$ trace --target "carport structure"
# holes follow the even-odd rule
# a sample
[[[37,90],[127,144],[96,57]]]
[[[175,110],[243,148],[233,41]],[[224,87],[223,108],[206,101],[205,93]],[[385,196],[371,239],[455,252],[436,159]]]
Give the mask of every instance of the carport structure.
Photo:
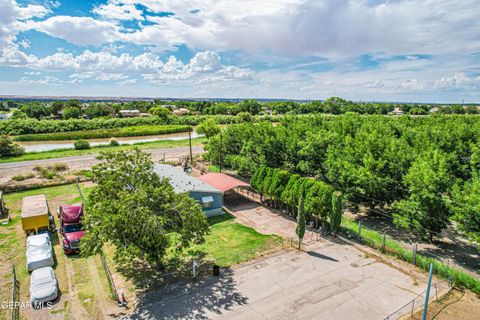
[[[222,173],[207,173],[207,174],[199,176],[198,179],[207,184],[219,190],[224,194],[228,191],[233,189],[237,187],[247,187],[251,186],[247,183]]]

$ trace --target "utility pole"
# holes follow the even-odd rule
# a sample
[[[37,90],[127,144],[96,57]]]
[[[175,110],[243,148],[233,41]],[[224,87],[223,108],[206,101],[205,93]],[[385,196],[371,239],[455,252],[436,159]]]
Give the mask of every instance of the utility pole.
[[[223,155],[223,144],[222,129],[220,129],[220,153],[219,155],[220,159],[219,164],[219,168],[220,174],[222,171]]]
[[[423,313],[422,318],[422,320],[426,320],[428,305],[430,290],[431,283],[433,270],[433,263],[430,263],[429,275],[428,280],[426,294],[425,300]]]
[[[189,130],[189,142],[190,154],[190,158],[191,164],[193,167],[193,160],[192,145],[191,137],[191,133]]]

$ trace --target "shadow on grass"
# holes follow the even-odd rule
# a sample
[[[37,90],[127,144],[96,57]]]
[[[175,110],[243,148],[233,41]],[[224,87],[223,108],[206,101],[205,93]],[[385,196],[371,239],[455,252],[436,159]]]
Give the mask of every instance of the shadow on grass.
[[[237,284],[233,277],[233,272],[229,269],[222,269],[219,277],[209,276],[203,277],[191,283],[183,283],[177,286],[175,289],[168,292],[162,291],[148,291],[138,297],[138,304],[135,313],[127,318],[129,319],[210,319],[214,314],[221,315],[222,311],[231,309],[237,305],[243,305],[248,303],[248,298],[237,291]]]
[[[224,213],[224,214],[212,217],[207,219],[209,226],[210,226],[227,221],[236,219],[236,218],[228,213]]]

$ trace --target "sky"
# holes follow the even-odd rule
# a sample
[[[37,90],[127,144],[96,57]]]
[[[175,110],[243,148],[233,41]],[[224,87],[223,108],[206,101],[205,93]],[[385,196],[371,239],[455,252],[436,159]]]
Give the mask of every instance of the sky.
[[[99,96],[199,98],[253,98],[320,99],[336,96],[357,101],[405,101],[442,103],[480,102],[480,0],[470,0],[181,0],[0,0],[0,95]]]

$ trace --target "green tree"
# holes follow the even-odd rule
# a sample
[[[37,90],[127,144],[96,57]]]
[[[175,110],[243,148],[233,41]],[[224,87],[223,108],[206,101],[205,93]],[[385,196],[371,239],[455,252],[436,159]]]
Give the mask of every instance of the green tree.
[[[172,111],[164,107],[160,106],[155,106],[149,110],[150,114],[151,114],[160,118],[166,123],[168,122],[170,116],[172,116]]]
[[[92,119],[94,118],[111,116],[115,114],[115,110],[110,106],[109,105],[105,105],[94,103],[96,104],[91,104],[86,107],[84,111],[85,115]]]
[[[468,234],[470,238],[480,244],[480,176],[477,172],[471,180],[465,182],[462,187],[458,186],[455,187],[452,193],[452,201],[450,203],[450,207],[454,213],[453,220],[457,222],[459,229]]]
[[[54,113],[56,114],[63,109],[65,105],[63,101],[56,101],[52,103],[52,108]]]
[[[323,227],[323,231],[326,232],[327,228],[328,218],[330,215],[332,207],[332,199],[333,189],[327,184],[321,181],[314,181],[312,186],[306,190],[305,205],[305,210],[311,215],[315,217],[315,225],[317,229],[319,225],[319,219],[322,223]]]
[[[168,249],[181,250],[193,244],[202,243],[208,231],[208,225],[204,214],[199,204],[189,197],[187,193],[176,194],[168,179],[160,178],[155,172],[149,155],[136,149],[118,152],[102,152],[99,157],[100,163],[92,168],[93,179],[96,183],[87,200],[84,222],[86,233],[81,243],[82,251],[86,254],[94,254],[100,251],[104,244],[108,242],[115,247],[115,260],[122,262],[128,262],[139,259],[147,262],[152,265],[161,266]]]
[[[48,117],[53,113],[53,110],[51,106],[39,104],[37,103],[32,103],[24,105],[20,108],[20,111],[24,112],[27,116],[31,118],[40,119]]]
[[[253,115],[255,115],[259,113],[261,109],[261,107],[260,103],[256,100],[243,100],[239,105],[239,109],[244,112],[247,112]]]
[[[79,108],[73,107],[68,107],[64,109],[63,110],[63,118],[66,119],[75,119],[80,118],[81,114],[81,110]]]
[[[15,112],[14,110],[11,117],[9,118],[13,120],[23,119],[27,119],[28,117],[25,113],[19,110],[15,110]]]
[[[219,133],[220,133],[221,129],[216,120],[212,118],[207,118],[207,119],[201,122],[196,128],[196,132],[199,134],[203,134],[208,138],[210,138],[214,136]]]
[[[20,155],[24,153],[24,149],[19,145],[13,142],[13,140],[7,135],[1,135],[0,138],[0,156],[1,158],[6,157],[11,157]]]
[[[404,182],[408,187],[410,194],[408,198],[397,201],[394,205],[396,212],[394,215],[394,222],[396,225],[406,229],[415,231],[422,236],[428,237],[430,241],[448,225],[451,213],[445,200],[445,194],[449,189],[454,180],[448,170],[447,159],[443,153],[436,151],[427,151],[414,162],[404,178]]]
[[[304,207],[304,203],[303,196],[301,196],[299,201],[298,208],[297,222],[296,233],[299,239],[299,250],[301,249],[301,245],[303,238],[305,234],[306,224],[306,220]]]
[[[330,227],[333,234],[335,237],[335,235],[339,229],[341,224],[343,213],[343,198],[341,193],[339,192],[334,192],[331,199],[332,201],[332,208],[330,212]]]
[[[269,186],[269,195],[274,199],[277,209],[278,207],[279,209],[281,200],[282,194],[286,187],[290,178],[291,174],[284,170],[276,169],[273,174],[271,180],[271,182]]]

